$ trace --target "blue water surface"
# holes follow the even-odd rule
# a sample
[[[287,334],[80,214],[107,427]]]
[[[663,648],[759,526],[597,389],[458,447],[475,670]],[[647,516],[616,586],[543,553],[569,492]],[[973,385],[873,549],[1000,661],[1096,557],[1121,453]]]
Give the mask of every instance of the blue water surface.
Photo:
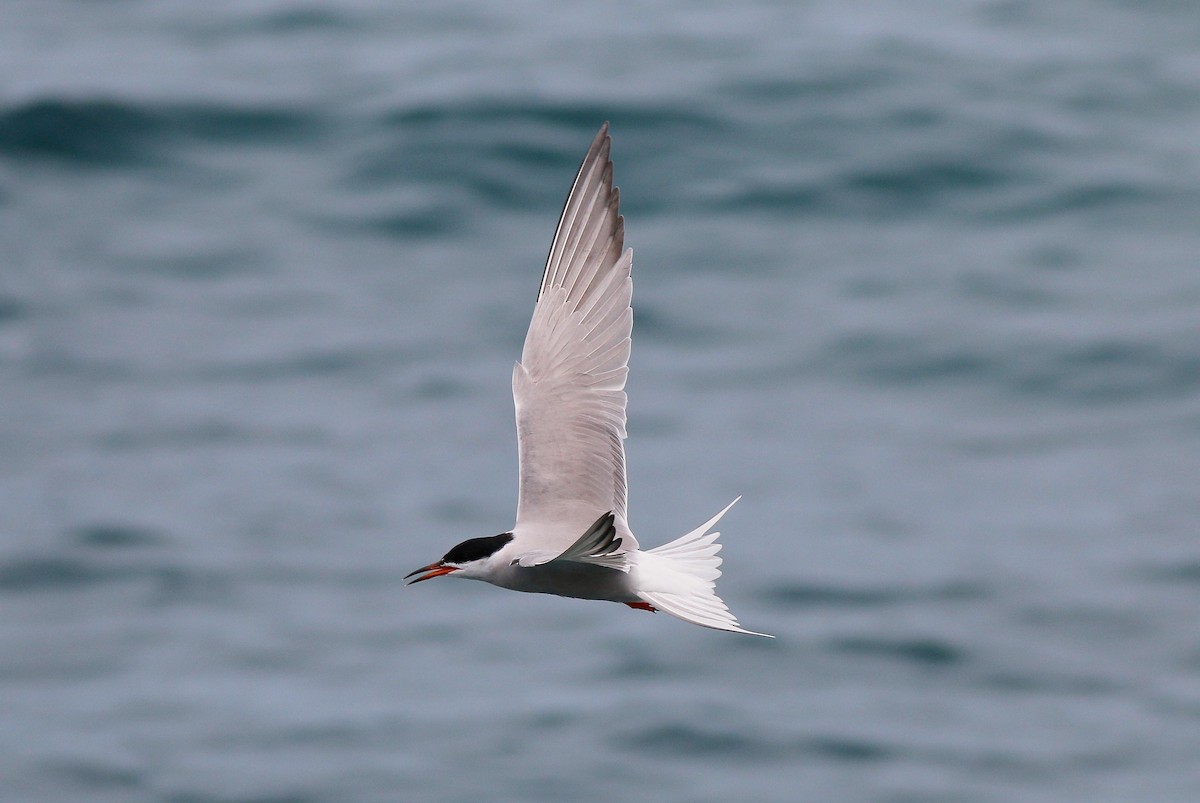
[[[633,3],[162,2],[51,2],[0,5],[0,797],[7,801],[326,802],[339,801],[1196,801],[1200,784],[1200,21],[1189,4],[1077,1]],[[743,494],[725,521],[723,596],[747,627],[777,634],[775,642],[715,632],[623,608],[446,581],[405,588],[399,578],[462,540],[511,527],[517,475],[510,384],[558,210],[588,141],[610,119],[636,285],[628,444],[632,526],[647,546],[679,536]]]

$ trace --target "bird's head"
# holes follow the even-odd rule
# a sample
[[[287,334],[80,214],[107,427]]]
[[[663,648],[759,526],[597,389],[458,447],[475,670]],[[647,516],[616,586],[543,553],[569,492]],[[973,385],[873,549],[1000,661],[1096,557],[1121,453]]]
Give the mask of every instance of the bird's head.
[[[409,581],[409,585],[436,577],[454,574],[460,578],[477,579],[483,576],[490,566],[492,557],[514,538],[511,532],[493,536],[469,539],[457,545],[447,552],[441,560],[418,569],[406,575],[405,579],[420,575]]]

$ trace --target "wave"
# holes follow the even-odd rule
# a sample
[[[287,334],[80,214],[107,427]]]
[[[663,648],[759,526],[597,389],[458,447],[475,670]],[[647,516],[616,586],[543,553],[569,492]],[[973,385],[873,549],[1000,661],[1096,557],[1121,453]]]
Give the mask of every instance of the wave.
[[[41,159],[94,166],[123,166],[161,162],[169,146],[195,141],[219,141],[238,142],[286,139],[312,135],[323,123],[318,115],[289,108],[258,108],[196,103],[171,104],[111,99],[83,99],[50,97],[31,100],[0,110],[0,156]]]
[[[519,98],[460,98],[447,102],[397,106],[379,111],[366,123],[384,134],[384,141],[362,151],[344,177],[346,185],[357,188],[387,186],[399,181],[452,185],[498,208],[540,209],[561,202],[561,176],[575,170],[582,146],[603,120],[612,120],[618,155],[618,177],[637,175],[639,193],[626,197],[626,210],[639,216],[687,211],[887,219],[934,213],[988,225],[1180,199],[1177,191],[1150,178],[1104,179],[1074,169],[1075,144],[1038,128],[1020,125],[993,131],[973,120],[936,109],[884,109],[875,120],[859,120],[845,112],[831,121],[822,110],[776,117],[753,110],[743,115],[737,102],[725,98],[705,107],[687,100],[665,105]]]
[[[452,186],[459,192],[465,191],[486,205],[506,209],[555,209],[565,198],[567,176],[572,176],[591,137],[606,120],[613,122],[618,154],[618,178],[655,169],[644,163],[645,156],[666,142],[678,141],[692,143],[710,141],[724,126],[718,117],[682,106],[564,101],[518,98],[471,98],[442,103],[406,104],[381,111],[366,123],[382,135],[382,140],[360,152],[344,175],[344,184],[355,189],[375,188],[400,182]],[[625,211],[640,210],[655,199],[631,198]]]
[[[1073,344],[967,343],[945,341],[933,336],[920,337],[869,333],[838,338],[817,361],[830,369],[870,383],[901,385],[932,382],[961,382],[996,386],[1017,396],[1073,403],[1108,403],[1157,398],[1175,398],[1200,391],[1200,352],[1168,347],[1152,341],[1104,339]]]
[[[963,664],[968,658],[965,650],[944,640],[932,638],[903,638],[897,639],[864,636],[839,638],[833,641],[830,646],[835,652],[878,658],[929,667],[943,668]]]
[[[0,595],[19,595],[81,591],[105,586],[132,585],[146,589],[146,603],[155,607],[184,602],[220,600],[228,596],[230,579],[217,572],[190,567],[176,555],[169,554],[170,540],[165,534],[135,525],[97,523],[77,529],[57,548],[20,553],[0,558]]]
[[[398,186],[439,186],[503,209],[541,209],[561,203],[563,175],[571,175],[591,134],[607,119],[613,122],[619,159],[618,176],[637,176],[638,192],[626,198],[627,211],[643,216],[684,211],[886,219],[932,214],[987,225],[1004,225],[1056,216],[1198,206],[1200,193],[1168,176],[1147,172],[1105,176],[1085,167],[1088,146],[1027,122],[996,130],[940,107],[885,107],[864,120],[842,109],[794,110],[780,117],[723,97],[706,106],[689,99],[667,104],[546,97],[457,97],[439,102],[392,101],[376,108],[303,105],[250,105],[233,101],[170,102],[48,96],[0,108],[0,158],[43,160],[96,167],[153,165],[186,158],[191,146],[257,143],[316,145],[336,132],[333,158],[342,188],[357,193]],[[389,236],[447,234],[445,205],[454,199],[373,216],[365,225]],[[822,96],[826,89],[800,89],[801,96]]]
[[[981,599],[988,595],[988,589],[979,584],[955,583],[929,588],[869,587],[854,588],[843,586],[818,585],[801,583],[785,583],[766,589],[761,595],[766,602],[780,607],[797,608],[812,608],[816,607],[843,608],[883,607],[926,602],[958,602]]]
[[[652,726],[621,737],[622,748],[635,747],[639,752],[694,759],[700,757],[718,761],[766,762],[782,760],[794,761],[803,755],[821,761],[854,764],[890,761],[900,754],[894,746],[874,740],[830,734],[822,734],[804,737],[767,737],[760,732],[728,726],[699,726],[690,723],[674,722]]]

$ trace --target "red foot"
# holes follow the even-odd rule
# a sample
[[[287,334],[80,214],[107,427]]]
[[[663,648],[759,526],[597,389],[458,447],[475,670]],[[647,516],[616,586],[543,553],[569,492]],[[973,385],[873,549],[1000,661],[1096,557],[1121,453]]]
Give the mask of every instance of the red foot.
[[[633,609],[647,611],[652,613],[657,612],[657,609],[647,602],[627,602],[626,605]]]

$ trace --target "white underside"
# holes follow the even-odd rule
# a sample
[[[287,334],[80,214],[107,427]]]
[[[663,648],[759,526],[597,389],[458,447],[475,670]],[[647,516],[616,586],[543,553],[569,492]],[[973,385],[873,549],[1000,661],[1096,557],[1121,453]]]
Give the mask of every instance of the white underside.
[[[719,532],[710,531],[736,500],[700,527],[669,543],[650,550],[623,551],[624,567],[619,569],[581,559],[555,559],[524,565],[521,557],[506,549],[497,553],[498,567],[478,578],[512,590],[570,597],[629,603],[643,602],[687,622],[714,629],[771,637],[743,628],[715,591],[715,581],[721,574]]]

